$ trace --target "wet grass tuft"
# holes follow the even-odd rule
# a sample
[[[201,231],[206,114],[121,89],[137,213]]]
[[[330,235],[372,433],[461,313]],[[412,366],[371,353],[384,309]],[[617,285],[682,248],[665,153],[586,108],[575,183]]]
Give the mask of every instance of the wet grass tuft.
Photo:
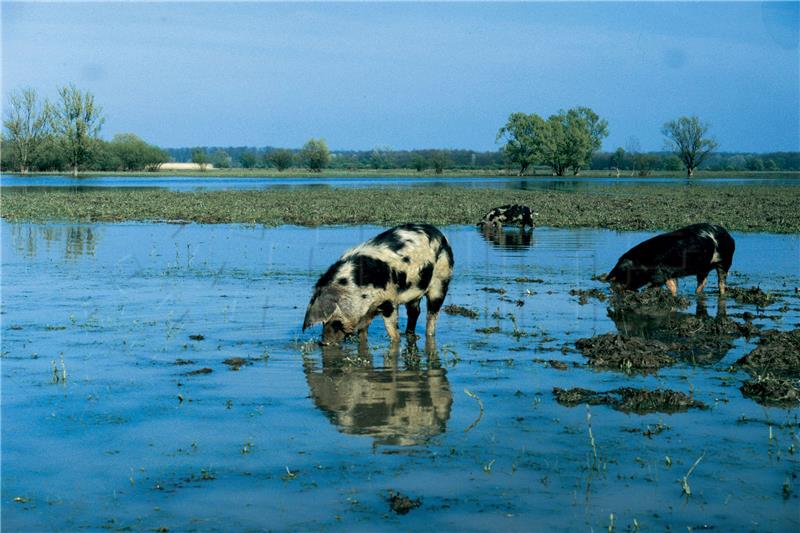
[[[473,319],[479,318],[479,313],[475,311],[465,307],[457,305],[447,305],[442,309],[446,314],[456,316],[461,316]]]
[[[628,387],[617,388],[606,392],[597,392],[592,390],[580,388],[562,389],[555,386],[553,393],[557,403],[570,407],[582,404],[597,405],[606,405],[618,411],[642,414],[657,412],[670,413],[686,411],[691,408],[706,409],[706,405],[681,392],[665,389],[650,390]]]
[[[409,497],[398,492],[396,493],[390,489],[388,503],[389,501],[390,510],[400,515],[406,515],[408,512],[421,506],[422,502],[421,498],[412,499]]]
[[[783,379],[768,377],[745,381],[740,388],[743,395],[753,400],[762,405],[768,406],[785,407],[796,407],[800,402],[800,388],[795,380]]]
[[[766,307],[778,301],[778,299],[775,295],[768,292],[765,292],[759,287],[739,288],[741,287],[728,287],[728,296],[732,297],[738,304],[745,304],[754,305],[757,307]]]
[[[737,361],[735,365],[743,368],[753,376],[771,377],[800,378],[800,328],[789,331],[783,331],[771,330],[764,332],[757,347],[752,351]]]
[[[593,367],[618,370],[628,373],[652,373],[663,367],[675,364],[677,360],[668,354],[672,346],[663,342],[635,337],[628,337],[617,334],[608,333],[588,338],[583,338],[576,341],[575,345],[582,354],[589,359],[588,364]]]

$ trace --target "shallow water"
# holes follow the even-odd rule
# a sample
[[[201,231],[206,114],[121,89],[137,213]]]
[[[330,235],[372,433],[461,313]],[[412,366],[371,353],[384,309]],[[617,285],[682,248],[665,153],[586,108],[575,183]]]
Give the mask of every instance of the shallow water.
[[[485,187],[518,190],[552,190],[565,191],[592,190],[598,188],[639,186],[656,183],[662,185],[687,186],[786,185],[800,185],[800,180],[786,177],[770,178],[697,178],[690,180],[683,178],[641,177],[594,177],[590,178],[541,176],[524,178],[503,176],[489,177],[406,177],[390,176],[302,178],[252,178],[189,176],[139,176],[135,177],[111,176],[74,177],[66,175],[26,176],[3,174],[0,178],[0,188],[9,191],[39,192],[51,190],[65,190],[80,192],[109,188],[153,188],[182,191],[239,190],[316,188],[370,188]]]
[[[8,531],[134,529],[243,531],[257,529],[370,531],[396,529],[485,530],[596,530],[608,528],[611,513],[617,530],[634,529],[634,520],[644,530],[699,528],[786,531],[800,528],[798,464],[800,409],[765,408],[743,397],[738,388],[747,374],[726,369],[756,342],[737,339],[732,348],[703,361],[685,361],[647,377],[590,369],[572,348],[576,339],[617,329],[603,301],[580,305],[569,289],[603,287],[589,277],[608,270],[620,254],[651,233],[538,228],[531,236],[512,233],[494,243],[469,226],[443,227],[455,252],[456,272],[446,304],[460,304],[481,313],[478,319],[441,315],[435,356],[427,356],[422,342],[391,355],[381,320],[372,324],[368,354],[346,344],[343,353],[323,352],[314,342],[319,330],[300,331],[303,314],[316,277],[348,247],[378,233],[378,227],[274,228],[234,225],[103,224],[10,224],[2,222],[2,527]],[[792,329],[800,322],[800,238],[795,235],[735,234],[737,250],[729,283],[779,292],[781,301],[763,311],[728,300],[727,315],[738,319],[745,310],[761,316],[755,322],[769,328]],[[622,386],[664,387],[692,394],[711,408],[673,414],[628,415],[603,406],[567,408],[553,401],[554,386],[607,390]],[[422,500],[422,506],[401,517],[392,513],[386,500],[391,489]],[[718,311],[713,275],[704,302],[711,315]],[[539,361],[544,358],[582,365],[562,371]],[[693,280],[680,283],[693,304],[683,313],[694,314]],[[688,480],[692,496],[682,495],[681,480],[701,455]],[[235,356],[248,360],[237,372],[222,361]],[[487,335],[474,330],[495,325],[501,332]],[[483,287],[506,289],[506,295],[482,291]],[[515,282],[521,276],[542,282]]]

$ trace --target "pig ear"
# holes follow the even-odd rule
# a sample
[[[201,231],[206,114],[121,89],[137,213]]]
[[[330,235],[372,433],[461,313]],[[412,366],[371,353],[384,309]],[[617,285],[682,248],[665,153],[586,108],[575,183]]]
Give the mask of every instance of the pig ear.
[[[324,289],[320,294],[313,298],[308,307],[305,316],[303,326],[303,331],[312,325],[326,321],[336,312],[338,301],[338,294],[331,290]]]

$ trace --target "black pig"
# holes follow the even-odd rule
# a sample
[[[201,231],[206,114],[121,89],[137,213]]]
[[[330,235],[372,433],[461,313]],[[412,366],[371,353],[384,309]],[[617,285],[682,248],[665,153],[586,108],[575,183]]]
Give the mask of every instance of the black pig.
[[[499,230],[505,225],[521,226],[523,229],[527,226],[535,228],[532,216],[534,215],[529,207],[522,205],[514,204],[510,204],[494,208],[488,212],[478,224],[482,228],[494,228]]]
[[[350,334],[359,333],[362,342],[366,341],[368,326],[376,315],[382,314],[389,337],[395,342],[400,338],[398,326],[398,306],[405,303],[408,315],[407,334],[413,335],[420,312],[420,299],[427,295],[426,336],[434,336],[437,317],[448,290],[454,263],[451,247],[443,234],[435,227],[425,224],[405,224],[393,228],[348,251],[321,276],[316,285],[305,315],[303,330],[317,323],[323,323],[323,342],[337,343]]]
[[[701,293],[706,283],[708,274],[712,269],[716,269],[720,294],[724,294],[726,276],[731,266],[735,247],[734,239],[722,226],[705,223],[701,223],[688,226],[672,232],[656,236],[637,245],[621,256],[614,268],[603,279],[629,290],[637,290],[645,285],[656,286],[666,284],[673,295],[677,295],[677,278],[693,275],[697,278],[697,294]]]

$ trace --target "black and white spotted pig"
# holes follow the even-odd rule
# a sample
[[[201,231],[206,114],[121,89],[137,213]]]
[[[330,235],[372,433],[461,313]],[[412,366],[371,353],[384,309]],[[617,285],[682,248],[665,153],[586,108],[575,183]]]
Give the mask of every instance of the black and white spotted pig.
[[[526,206],[517,204],[510,204],[494,208],[488,212],[478,224],[482,228],[486,229],[491,228],[500,229],[505,225],[520,226],[523,230],[526,226],[530,226],[532,230],[535,226],[532,218],[533,214],[530,208]]]
[[[697,294],[701,293],[706,283],[708,274],[712,269],[716,269],[720,294],[724,294],[726,276],[731,266],[735,249],[735,242],[729,233],[721,226],[706,223],[701,223],[688,226],[669,233],[658,235],[639,244],[622,255],[615,266],[603,279],[629,290],[636,290],[645,285],[656,286],[666,284],[673,295],[677,295],[677,278],[693,275],[697,278]]]
[[[323,323],[323,342],[337,343],[350,334],[359,333],[362,342],[366,341],[368,325],[378,313],[383,316],[387,332],[393,342],[399,340],[398,307],[405,303],[408,315],[407,334],[413,335],[420,312],[420,301],[423,296],[427,297],[426,335],[430,338],[434,336],[437,317],[447,292],[454,265],[452,250],[445,236],[435,227],[425,224],[405,224],[393,228],[348,251],[321,276],[316,285],[304,319],[303,330],[317,323]]]

